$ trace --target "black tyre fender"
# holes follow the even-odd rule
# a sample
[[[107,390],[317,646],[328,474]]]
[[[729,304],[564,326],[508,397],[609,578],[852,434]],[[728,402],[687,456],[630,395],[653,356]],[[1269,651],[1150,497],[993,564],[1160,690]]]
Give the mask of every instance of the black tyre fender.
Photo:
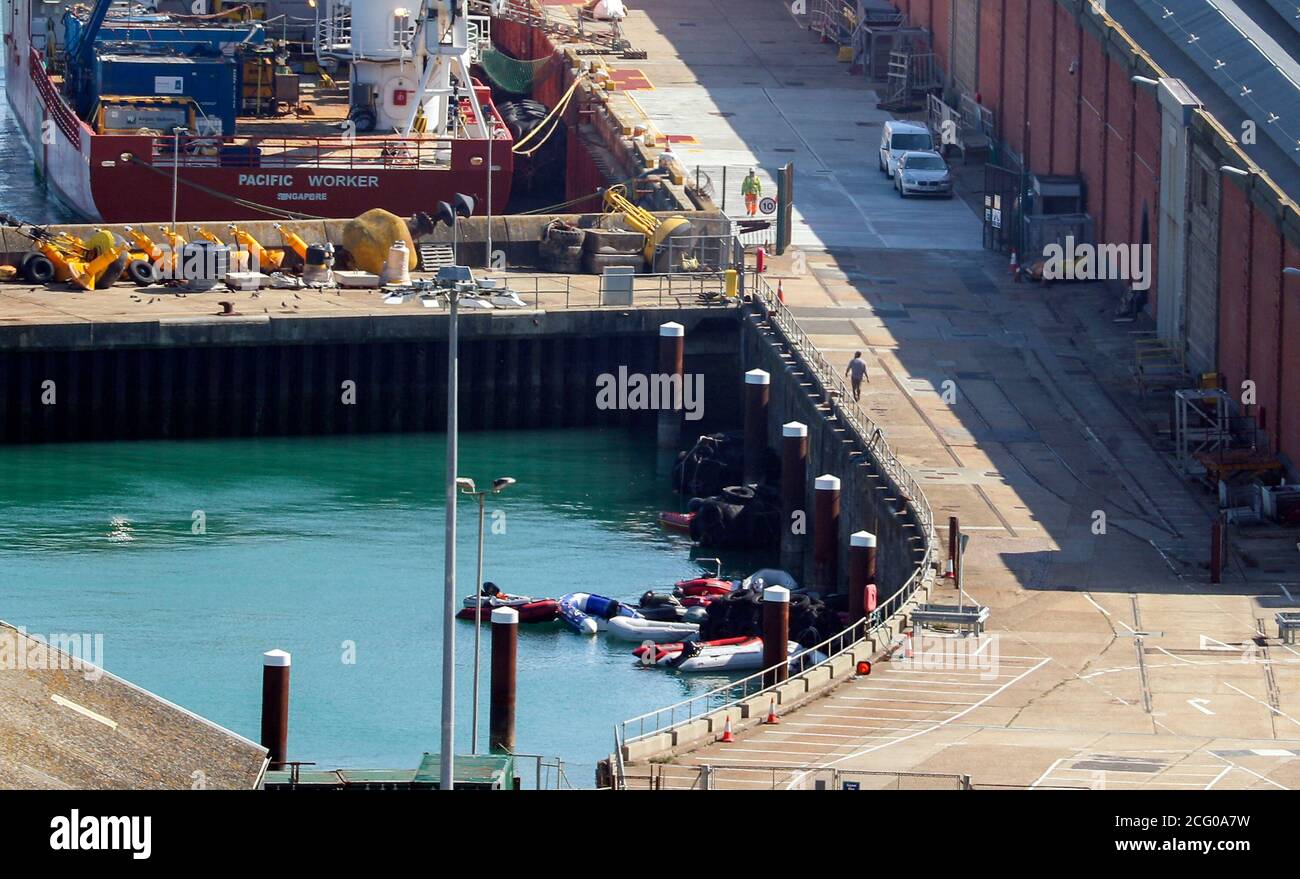
[[[755,496],[755,490],[747,486],[740,485],[738,486],[727,486],[722,489],[722,496],[729,502],[739,506],[743,506],[751,502]]]
[[[20,271],[22,275],[30,284],[48,284],[54,280],[56,272],[53,262],[43,254],[35,253],[29,253],[22,261],[20,265]]]
[[[153,265],[146,260],[133,260],[127,265],[125,274],[129,280],[138,286],[148,286],[157,282],[158,274]]]
[[[116,283],[125,272],[131,259],[129,254],[124,253],[107,266],[104,271],[95,282],[95,290],[101,290],[110,287]]]
[[[375,114],[372,110],[365,108],[354,108],[350,113],[349,117],[358,133],[370,133],[375,130],[377,123],[377,118]]]

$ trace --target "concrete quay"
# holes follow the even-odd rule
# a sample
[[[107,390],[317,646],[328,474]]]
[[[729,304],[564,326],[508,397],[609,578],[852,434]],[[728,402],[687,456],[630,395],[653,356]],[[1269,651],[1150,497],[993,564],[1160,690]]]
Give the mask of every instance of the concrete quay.
[[[918,632],[913,660],[893,659],[782,716],[780,726],[747,726],[732,744],[718,744],[716,727],[694,751],[627,767],[628,786],[698,787],[706,763],[717,787],[810,787],[834,770],[969,775],[974,786],[1204,789],[1297,787],[1300,775],[1300,653],[1279,641],[1272,614],[1299,605],[1300,560],[1290,539],[1259,555],[1234,552],[1222,584],[1209,583],[1209,532],[1214,500],[1200,485],[1176,471],[1165,435],[1167,401],[1142,402],[1129,373],[1136,339],[1150,327],[1112,322],[1115,299],[1099,285],[1028,286],[1012,283],[1002,258],[980,250],[980,216],[962,199],[946,202],[901,201],[875,168],[876,100],[812,35],[799,30],[780,2],[669,3],[631,12],[627,31],[652,60],[636,63],[665,95],[635,97],[664,131],[697,135],[698,143],[673,148],[684,159],[797,164],[799,217],[794,248],[776,262],[768,277],[822,353],[840,370],[858,349],[870,364],[863,405],[922,483],[940,527],[955,515],[971,541],[965,556],[965,598],[992,609],[986,636],[976,641]],[[932,601],[956,602],[951,581],[940,580]]]

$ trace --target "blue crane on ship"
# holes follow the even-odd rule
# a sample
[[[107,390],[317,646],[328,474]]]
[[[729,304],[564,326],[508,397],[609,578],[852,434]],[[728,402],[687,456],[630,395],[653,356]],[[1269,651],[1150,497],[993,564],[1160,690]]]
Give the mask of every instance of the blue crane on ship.
[[[88,112],[94,99],[93,61],[95,41],[114,0],[96,0],[87,23],[75,37],[75,43],[67,47],[66,81],[68,90],[78,114]]]

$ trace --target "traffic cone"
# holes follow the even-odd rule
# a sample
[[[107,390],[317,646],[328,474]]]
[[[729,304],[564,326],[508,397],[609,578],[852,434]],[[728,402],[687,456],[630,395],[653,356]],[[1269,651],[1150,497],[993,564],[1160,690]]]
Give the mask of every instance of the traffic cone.
[[[733,743],[735,740],[732,730],[729,713],[725,720],[724,729],[721,737],[719,740],[720,743]]]
[[[955,579],[954,567],[954,563],[952,559],[948,559],[943,577],[946,579]]]
[[[904,654],[904,658],[909,660],[913,658],[913,632],[910,630],[905,633]]]
[[[777,717],[774,697],[770,701],[769,713],[764,723],[768,725],[775,725],[779,723],[779,718]]]
[[[783,285],[781,280],[778,280],[778,284],[777,297],[779,302],[784,303]]]

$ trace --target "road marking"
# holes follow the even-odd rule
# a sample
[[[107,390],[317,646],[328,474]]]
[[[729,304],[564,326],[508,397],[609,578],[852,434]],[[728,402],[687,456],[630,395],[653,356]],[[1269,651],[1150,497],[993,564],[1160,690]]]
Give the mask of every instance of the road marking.
[[[51,700],[57,704],[61,705],[113,729],[117,728],[118,724],[114,721],[83,706],[57,694],[51,694]]]
[[[1100,612],[1109,617],[1110,613],[1092,598],[1088,592],[1082,593],[1086,600],[1094,606]]]
[[[1194,698],[1185,700],[1189,705],[1206,715],[1214,716],[1216,712],[1208,709],[1209,699],[1201,698]]]
[[[1224,682],[1226,686],[1244,696],[1261,705],[1273,713],[1283,717],[1300,726],[1300,721],[1299,721],[1282,711],[1242,690],[1229,682]]]
[[[1031,789],[1036,788],[1048,778],[1051,776],[1054,771],[1065,758],[1057,758],[1030,786]]]
[[[1003,685],[977,702],[969,705],[961,712],[937,722],[926,728],[899,738],[863,749],[821,764],[814,768],[828,768],[846,760],[853,759],[936,730],[991,700],[1003,691],[1034,672],[1052,660],[1044,657],[1039,663]],[[802,780],[808,774],[804,772],[802,776],[791,781],[787,789]]]
[[[980,702],[969,703],[952,700],[899,699],[892,699],[876,697],[839,697],[847,701],[882,702],[898,702],[920,704],[935,704],[959,706],[972,706],[980,704]]]
[[[1221,779],[1232,771],[1234,767],[1229,765],[1224,767],[1220,773],[1205,786],[1205,790],[1208,790],[1214,787]]]

